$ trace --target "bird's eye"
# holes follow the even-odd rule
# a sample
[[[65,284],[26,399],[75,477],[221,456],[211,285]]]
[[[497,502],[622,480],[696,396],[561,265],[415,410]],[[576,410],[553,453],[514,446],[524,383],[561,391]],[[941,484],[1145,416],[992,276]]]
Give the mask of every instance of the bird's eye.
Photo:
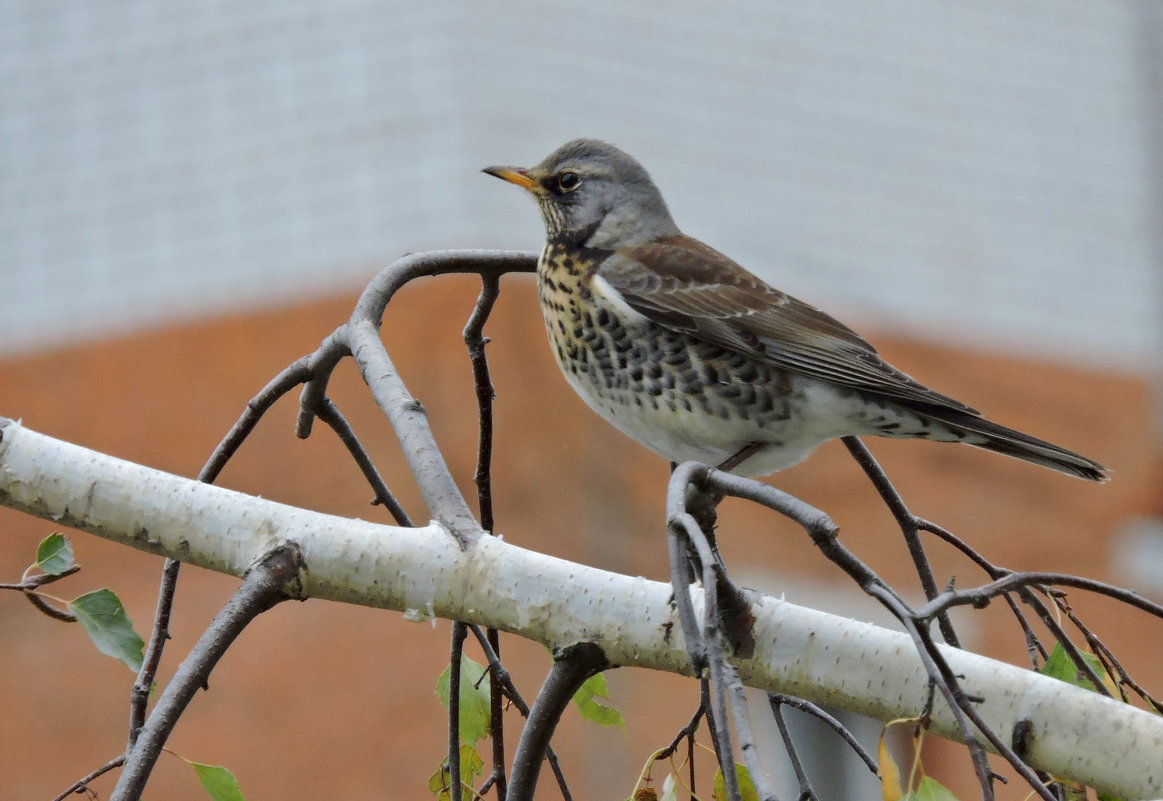
[[[562,191],[567,192],[573,191],[580,185],[581,180],[577,172],[567,171],[561,173],[557,179],[558,186]]]

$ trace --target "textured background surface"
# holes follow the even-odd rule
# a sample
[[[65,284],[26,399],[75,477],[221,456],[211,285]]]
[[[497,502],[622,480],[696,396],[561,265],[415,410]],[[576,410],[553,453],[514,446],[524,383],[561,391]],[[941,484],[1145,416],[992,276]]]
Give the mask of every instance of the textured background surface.
[[[902,0],[874,8],[857,0],[828,3],[587,3],[582,10],[542,3],[458,4],[276,1],[158,6],[133,0],[94,4],[0,3],[0,270],[12,305],[0,319],[0,348],[10,350],[227,307],[240,308],[355,284],[368,269],[405,251],[464,245],[534,247],[540,231],[526,201],[475,173],[487,163],[531,163],[574,135],[606,137],[637,155],[655,174],[681,225],[818,306],[855,309],[903,328],[1063,358],[1133,363],[1150,359],[1161,341],[1160,228],[1157,24],[1147,2],[950,3]]]

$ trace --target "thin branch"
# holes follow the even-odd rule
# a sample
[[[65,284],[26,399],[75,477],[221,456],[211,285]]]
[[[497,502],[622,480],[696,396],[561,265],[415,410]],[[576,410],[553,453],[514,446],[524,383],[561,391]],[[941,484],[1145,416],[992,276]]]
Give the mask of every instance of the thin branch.
[[[901,530],[927,600],[933,599],[938,593],[938,587],[919,535],[919,519],[909,511],[902,498],[866,446],[856,436],[848,436],[841,439],[855,460],[869,478],[894,517]],[[960,648],[960,640],[947,614],[942,613],[937,616],[938,624],[944,638],[949,645]]]
[[[197,481],[211,485],[273,404],[296,386],[308,380],[311,374],[310,357],[304,355],[286,367],[249,400],[240,416],[216,447],[198,474]],[[168,629],[181,563],[168,556],[163,566],[151,636],[143,658],[143,663],[131,692],[129,738],[129,750],[134,747],[145,720],[149,697],[166,643],[170,637]]]
[[[1077,671],[1088,678],[1097,692],[1102,695],[1112,697],[1111,693],[1102,681],[1097,672],[1085,658],[1082,652],[1070,639],[1067,633],[1045,602],[1035,594],[1035,590],[1051,597],[1046,587],[1036,585],[1031,587],[1021,587],[1016,592],[1022,601],[1034,609],[1040,620],[1059,644],[1060,644]]]
[[[717,741],[716,723],[710,711],[712,707],[710,681],[705,674],[699,676],[700,694],[700,706],[707,711],[706,718],[709,733],[713,743]],[[696,788],[695,781],[696,777],[695,766],[695,742],[693,736],[688,741],[689,787],[693,797]]]
[[[494,672],[490,670],[490,730],[492,745],[492,770],[490,776],[497,790],[497,801],[506,801],[507,790],[506,759],[504,742],[504,697],[501,683]],[[496,656],[500,648],[498,629],[489,628],[485,638]],[[547,754],[555,764],[556,757],[551,750]]]
[[[468,626],[480,644],[488,662],[490,676],[496,678],[504,695],[517,709],[523,718],[528,718],[530,709],[512,681],[510,674],[501,663],[488,635],[496,630],[490,628],[487,632],[475,623]],[[554,749],[550,745],[546,751],[546,759],[554,773],[563,797],[567,801],[571,801],[572,797]]]
[[[481,527],[473,516],[450,473],[431,432],[424,409],[403,384],[379,336],[379,329],[386,305],[397,290],[407,282],[426,275],[457,273],[472,273],[495,276],[514,271],[533,271],[537,257],[533,253],[469,250],[415,254],[401,258],[380,273],[363,292],[348,323],[333,335],[334,340],[342,341],[353,356],[373,397],[390,422],[430,513],[447,528],[464,548],[481,535]],[[300,434],[310,428],[303,423],[307,412],[315,413],[324,395],[328,372],[308,382],[301,399]]]
[[[927,631],[915,627],[911,621],[906,621],[906,626],[912,634],[925,644],[924,654],[928,655],[944,679],[944,684],[954,690],[958,706],[996,750],[1027,782],[1034,791],[1046,801],[1058,801],[1036,773],[1013,749],[1010,743],[1001,737],[985,722],[976,709],[972,699],[965,695],[954,672],[932,641]],[[981,750],[981,757],[984,763],[984,770],[989,771],[989,777],[993,775],[989,769],[984,750]]]
[[[749,498],[801,521],[816,544],[828,558],[840,567],[866,592],[879,600],[904,626],[914,641],[927,674],[946,698],[965,742],[970,750],[984,798],[993,799],[992,775],[985,752],[968,724],[971,719],[991,743],[1046,801],[1055,801],[1034,773],[992,729],[986,725],[974,708],[973,702],[960,688],[955,676],[926,631],[917,625],[918,621],[929,620],[915,613],[903,599],[850,551],[839,542],[835,525],[825,516],[798,500],[767,485],[711,470],[705,484],[720,492]]]
[[[451,628],[451,643],[449,665],[448,734],[448,753],[449,785],[451,801],[462,801],[462,782],[460,768],[460,711],[461,673],[463,646],[467,633],[466,623],[454,622]]]
[[[462,333],[470,356],[478,409],[479,427],[477,467],[474,475],[481,526],[486,531],[493,532],[495,524],[494,517],[491,478],[491,465],[493,441],[493,402],[495,395],[489,372],[485,346],[489,340],[483,334],[483,329],[499,293],[499,277],[495,275],[482,275],[482,288],[472,313]],[[507,793],[506,764],[504,732],[503,701],[499,679],[490,671],[490,727],[492,747],[492,771],[489,779],[496,788],[498,801],[505,801]],[[500,645],[499,634],[495,629],[490,629],[487,635],[488,644],[499,660]]]
[[[136,743],[141,729],[145,722],[149,697],[157,674],[165,644],[170,639],[169,626],[181,562],[167,558],[163,566],[154,621],[149,642],[143,656],[143,661],[131,693],[129,736],[127,751],[132,750]]]
[[[714,570],[721,567],[700,527],[691,515],[683,514],[678,520],[689,547],[695,551],[703,571],[704,602],[703,621],[699,634],[710,675],[710,702],[708,717],[716,723],[711,733],[729,800],[738,801],[740,794],[736,773],[728,717],[727,691],[728,675],[733,675],[733,669],[727,664],[722,645],[721,629],[719,623],[718,594],[719,580]]]
[[[106,763],[75,782],[61,793],[53,798],[52,801],[62,801],[72,794],[80,793],[86,790],[90,782],[106,773],[123,765],[125,761],[125,755],[123,754]]]
[[[672,603],[678,613],[680,628],[683,634],[685,647],[696,675],[700,675],[707,665],[707,651],[702,639],[690,595],[691,576],[688,555],[692,547],[684,524],[685,516],[677,515],[668,518],[668,542],[672,595]]]
[[[372,488],[374,495],[373,503],[384,506],[399,526],[414,526],[412,521],[388,487],[346,419],[330,398],[324,396],[317,415],[322,420],[334,431],[345,446]]]
[[[1031,587],[1060,586],[1082,589],[1115,599],[1146,612],[1156,617],[1163,618],[1163,605],[1149,600],[1134,592],[1104,582],[1068,574],[1035,571],[1023,572],[1007,572],[1006,575],[988,584],[975,588],[946,592],[933,599],[916,613],[922,616],[929,616],[954,606],[964,605],[983,606],[983,602],[996,596],[1022,588]]]
[[[198,475],[198,480],[207,483],[213,483],[229,460],[252,432],[262,417],[276,401],[295,387],[311,379],[310,356],[303,356],[286,367],[249,401],[239,418],[216,447]]]
[[[35,573],[31,575],[25,575],[19,583],[0,583],[0,590],[10,590],[27,592],[52,583],[73,575],[81,570],[81,565],[74,564],[60,573]]]
[[[655,753],[655,760],[667,759],[677,751],[678,746],[686,739],[692,739],[697,731],[699,723],[706,711],[705,707],[700,703],[690,720],[684,727],[679,730],[668,746]]]
[[[773,707],[786,705],[800,710],[815,717],[827,725],[840,736],[861,759],[873,774],[878,774],[878,766],[876,760],[859,742],[843,723],[816,704],[797,697],[778,693],[768,693],[769,702]]]
[[[799,800],[810,799],[814,801],[818,799],[800,759],[792,737],[783,714],[781,703],[776,701],[774,696],[769,695],[770,706],[787,755],[791,763],[799,785]]]
[[[301,439],[307,439],[312,432],[314,420],[323,406],[329,380],[335,368],[343,358],[352,355],[347,336],[347,324],[341,326],[324,338],[316,351],[307,357],[309,376],[300,394],[298,414],[295,429],[296,436]]]
[[[508,801],[532,801],[540,768],[554,730],[564,710],[576,692],[587,679],[610,666],[601,648],[592,643],[583,642],[565,647],[555,654],[554,664],[536,698],[518,743],[510,778]]]
[[[1129,687],[1148,703],[1155,712],[1159,713],[1163,712],[1163,704],[1131,677],[1114,654],[1078,617],[1069,605],[1062,605],[1063,610],[1071,622],[1077,627],[1092,650],[1104,663],[1108,672],[1117,674],[1120,690],[1124,685]]]
[[[24,596],[36,609],[52,619],[69,623],[76,622],[76,616],[66,610],[58,608],[50,603],[48,599],[36,593],[36,589],[80,572],[81,566],[75,564],[57,574],[43,573],[28,574],[32,567],[28,569],[20,582],[14,583],[0,583],[0,590],[10,590],[22,592]]]
[[[935,686],[944,697],[961,732],[962,739],[969,749],[972,763],[985,801],[991,801],[995,798],[992,786],[993,773],[989,766],[987,754],[969,724],[969,719],[976,717],[972,705],[972,700],[963,691],[929,636],[928,630],[919,626],[910,614],[908,606],[894,593],[881,586],[869,587],[870,593],[880,598],[882,602],[904,626],[914,643],[930,681],[930,687]],[[1055,801],[1043,795],[1045,801]]]
[[[759,757],[750,723],[746,696],[743,685],[740,681],[734,668],[730,663],[724,662],[723,675],[731,701],[736,734],[739,742],[740,752],[751,778],[757,797],[766,801],[777,801],[777,797],[759,761]]]
[[[76,622],[76,617],[72,613],[54,606],[47,600],[35,592],[30,590],[25,590],[23,594],[26,599],[31,603],[33,607],[50,618],[63,622],[69,623]]]
[[[917,518],[920,528],[933,534],[959,551],[994,580],[1008,575],[1013,572],[993,564],[964,541],[944,528],[928,520]],[[1025,616],[1011,595],[1007,593],[1003,597],[1022,630],[1032,668],[1036,670],[1040,662],[1048,658],[1048,652],[1029,624]],[[1030,590],[1023,588],[1016,593],[1022,601],[1034,609],[1040,620],[1052,630],[1060,631],[1047,608]],[[1081,656],[1064,636],[1061,641],[1075,665],[1085,664]]]
[[[171,731],[199,688],[206,685],[209,674],[234,640],[255,617],[289,597],[288,588],[297,583],[300,564],[297,548],[287,545],[277,548],[252,567],[235,593],[206,629],[189,655],[179,666],[173,678],[162,694],[139,735],[135,746],[128,752],[124,768],[111,797],[111,801],[136,801],[141,795],[154,765]]]
[[[478,457],[474,480],[476,485],[481,525],[484,530],[492,532],[494,526],[491,483],[491,463],[493,436],[493,420],[492,409],[495,393],[491,380],[485,350],[488,338],[483,336],[483,329],[499,293],[499,278],[495,275],[482,275],[482,288],[476,304],[463,332],[470,358],[478,407],[479,426]]]

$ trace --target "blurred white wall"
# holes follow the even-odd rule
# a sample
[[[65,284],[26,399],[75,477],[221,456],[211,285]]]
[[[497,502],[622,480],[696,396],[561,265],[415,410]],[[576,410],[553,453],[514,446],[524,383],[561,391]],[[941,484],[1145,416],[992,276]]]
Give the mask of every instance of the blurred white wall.
[[[533,163],[569,137],[605,137],[633,153],[653,172],[680,224],[780,286],[855,323],[1089,364],[1135,369],[1155,364],[1163,337],[1161,200],[1158,15],[1145,0],[1001,2],[733,2],[455,3],[275,0],[159,4],[136,0],[77,3],[0,0],[0,354],[184,318],[353,288],[401,252],[456,246],[537,248],[542,234],[535,208],[522,194],[477,172],[488,163]]]

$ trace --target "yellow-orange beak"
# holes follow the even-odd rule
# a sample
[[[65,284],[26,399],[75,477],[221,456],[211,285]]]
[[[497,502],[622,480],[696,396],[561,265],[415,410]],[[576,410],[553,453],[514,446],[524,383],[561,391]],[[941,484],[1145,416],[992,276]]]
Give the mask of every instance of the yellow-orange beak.
[[[525,169],[516,167],[506,166],[491,166],[483,169],[483,172],[519,186],[531,192],[535,192],[540,190],[540,185],[537,181],[530,177]]]

